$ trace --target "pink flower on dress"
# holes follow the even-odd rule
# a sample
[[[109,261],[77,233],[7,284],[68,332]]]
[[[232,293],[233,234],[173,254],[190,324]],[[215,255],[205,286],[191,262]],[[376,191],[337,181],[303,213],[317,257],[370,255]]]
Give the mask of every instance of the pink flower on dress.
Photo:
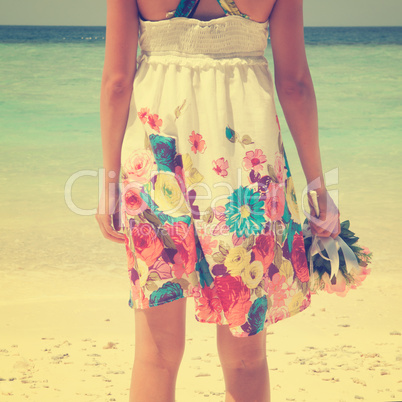
[[[192,297],[194,297],[194,300],[196,300],[201,297],[201,288],[199,284],[194,286],[190,283],[189,284],[187,290],[187,296]]]
[[[228,171],[227,170],[229,166],[227,159],[226,161],[223,157],[216,160],[217,161],[212,161],[213,167],[212,169],[219,175],[223,177],[225,177],[228,175]]]
[[[220,223],[216,224],[212,232],[213,236],[222,235],[227,234],[230,229],[226,224],[225,206],[218,206],[214,209],[214,213],[215,217],[219,222]]]
[[[148,123],[152,129],[160,133],[160,128],[162,124],[162,119],[159,119],[159,116],[156,114],[149,114],[148,117]]]
[[[263,168],[262,164],[266,162],[267,160],[266,156],[264,155],[262,150],[261,149],[257,149],[254,151],[250,151],[246,152],[246,156],[243,159],[243,166],[246,171],[248,171],[252,169],[256,172],[257,172],[263,169]]]
[[[279,183],[270,182],[268,189],[267,196],[265,203],[265,209],[267,215],[271,221],[276,221],[280,220],[284,213],[285,203],[285,195],[283,187],[283,184]]]
[[[134,150],[124,164],[124,170],[128,176],[131,182],[132,181],[142,184],[148,183],[151,177],[151,172],[156,165],[152,152],[145,150],[140,149],[138,150]]]
[[[269,324],[272,324],[282,320],[290,316],[288,307],[284,306],[279,306],[275,307],[273,306],[270,311],[269,313],[268,320]]]
[[[139,118],[144,125],[147,121],[147,120],[149,113],[149,108],[141,108],[139,112],[137,113]]]
[[[277,155],[275,161],[275,165],[274,167],[276,176],[279,182],[281,183],[283,182],[284,172],[285,167],[284,158],[281,156],[283,155]]]
[[[202,135],[196,133],[193,130],[189,138],[190,145],[191,143],[192,145],[191,150],[196,154],[197,152],[204,153],[204,152],[206,148],[205,140],[202,139]]]
[[[279,275],[281,274],[277,273],[275,274],[274,274],[271,281],[269,282],[268,287],[268,295],[271,297],[273,294],[275,298],[275,295],[283,291],[284,283],[285,285],[286,277],[283,275]]]
[[[199,239],[203,252],[207,255],[211,255],[213,250],[213,248],[217,247],[218,243],[218,241],[216,240],[212,240],[211,236],[209,235],[207,236],[200,236]]]

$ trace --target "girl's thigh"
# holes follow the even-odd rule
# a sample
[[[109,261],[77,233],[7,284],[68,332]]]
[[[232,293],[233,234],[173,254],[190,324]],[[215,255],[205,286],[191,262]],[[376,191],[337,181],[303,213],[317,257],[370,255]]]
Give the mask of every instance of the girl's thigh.
[[[145,309],[135,309],[135,348],[136,358],[145,355],[155,354],[164,359],[174,361],[181,359],[181,355],[184,350],[185,336],[186,297],[158,306]]]

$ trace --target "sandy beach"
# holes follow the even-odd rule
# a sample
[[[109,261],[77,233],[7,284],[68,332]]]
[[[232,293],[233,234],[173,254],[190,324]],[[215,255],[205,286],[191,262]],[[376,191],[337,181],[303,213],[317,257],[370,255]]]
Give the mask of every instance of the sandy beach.
[[[77,276],[65,272],[49,278],[44,283],[45,273],[31,273],[29,280],[25,277],[16,290],[15,283],[16,278],[10,275],[2,279],[2,288],[6,297],[2,298],[0,308],[1,323],[0,366],[0,400],[5,401],[123,401],[127,400],[134,350],[134,323],[132,310],[126,307],[126,300],[121,291],[127,284],[124,275],[104,275],[95,272],[89,273],[79,281]],[[401,282],[401,272],[394,271],[386,277],[379,275],[381,262],[362,287],[349,293],[346,298],[325,294],[315,296],[311,307],[299,314],[269,327],[267,340],[272,398],[274,402],[291,401],[304,402],[324,401],[348,402],[356,400],[375,402],[402,401],[402,319],[400,313],[399,289],[393,285]],[[224,401],[224,386],[216,350],[214,325],[197,323],[193,317],[193,302],[189,299],[187,311],[187,347],[178,380],[177,401]],[[90,282],[95,292],[83,292]]]

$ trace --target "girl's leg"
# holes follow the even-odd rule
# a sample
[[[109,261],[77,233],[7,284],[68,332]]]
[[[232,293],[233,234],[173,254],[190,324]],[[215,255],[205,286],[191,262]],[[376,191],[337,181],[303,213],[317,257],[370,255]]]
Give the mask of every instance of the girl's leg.
[[[135,311],[135,354],[130,393],[130,402],[175,402],[175,385],[178,371],[184,351],[185,343],[185,321],[186,299],[184,298],[159,306]]]
[[[217,331],[218,351],[223,371],[226,388],[226,402],[270,402],[270,396],[269,376],[266,355],[266,329],[253,336],[242,338],[234,337],[231,333],[227,325],[217,325]]]

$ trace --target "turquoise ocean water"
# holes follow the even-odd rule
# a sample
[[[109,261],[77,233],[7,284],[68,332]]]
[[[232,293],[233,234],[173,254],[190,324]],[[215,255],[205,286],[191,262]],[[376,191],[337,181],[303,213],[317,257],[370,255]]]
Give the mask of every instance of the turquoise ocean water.
[[[95,175],[102,166],[99,117],[99,95],[104,49],[104,28],[90,27],[2,27],[0,31],[0,148],[1,218],[3,229],[0,233],[0,270],[3,275],[34,275],[38,271],[57,275],[67,268],[70,275],[86,271],[114,274],[125,270],[125,255],[121,246],[103,240],[92,215],[82,216],[70,211],[65,200],[65,185],[71,175],[83,169]],[[402,194],[402,115],[401,102],[402,28],[306,28],[307,53],[318,99],[321,149],[325,172],[337,169],[339,179],[329,187],[337,193],[342,220],[349,219],[365,244],[374,250],[386,269],[397,269],[395,262],[402,217],[399,206]],[[77,180],[72,188],[72,201],[81,209],[90,210],[96,207],[98,195],[98,177],[88,175]],[[279,111],[285,144],[299,199],[305,183],[295,148],[281,111]],[[271,61],[270,49],[265,55]]]

